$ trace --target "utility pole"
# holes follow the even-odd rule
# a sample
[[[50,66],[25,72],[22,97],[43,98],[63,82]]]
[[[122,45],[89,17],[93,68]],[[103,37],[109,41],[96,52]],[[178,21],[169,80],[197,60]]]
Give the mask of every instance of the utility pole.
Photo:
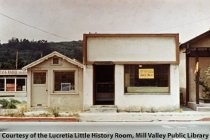
[[[18,50],[16,50],[16,69],[18,69]]]

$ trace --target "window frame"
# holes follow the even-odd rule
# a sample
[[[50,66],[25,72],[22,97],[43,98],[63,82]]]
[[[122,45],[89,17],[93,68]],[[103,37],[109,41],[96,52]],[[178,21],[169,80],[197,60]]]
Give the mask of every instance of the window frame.
[[[123,72],[124,76],[124,94],[127,95],[169,95],[171,91],[171,65],[169,64],[124,64],[124,74]],[[125,89],[127,88],[126,85],[126,66],[130,66],[128,65],[144,65],[148,66],[159,65],[167,65],[168,69],[168,74],[166,75],[168,75],[167,79],[168,79],[167,83],[168,81],[167,91],[161,92],[153,92],[155,91],[149,92],[149,90],[147,91],[133,92],[129,92]],[[157,87],[158,90],[158,86],[142,86],[142,88],[146,88]],[[149,67],[145,67],[146,70]],[[152,89],[154,90],[156,88]]]
[[[53,85],[53,93],[51,94],[78,94],[78,93],[77,90],[78,92],[77,86],[78,88],[78,82],[77,84],[78,78],[77,80],[78,74],[77,70],[73,69],[69,69],[71,70],[53,70],[53,83],[52,81]],[[60,91],[55,90],[55,73],[57,72],[74,72],[74,90],[64,91],[60,90]]]
[[[19,77],[17,77],[16,80],[16,92],[26,92],[27,90],[27,78]],[[17,90],[17,82],[18,84],[17,80],[19,79],[24,79],[25,81],[25,90],[20,90],[22,91]]]
[[[54,66],[61,66],[62,64],[62,59],[58,57],[55,57],[51,58],[51,65]],[[58,64],[54,63],[54,59],[58,59],[58,63],[56,63]]]
[[[0,93],[5,93],[3,94],[8,93],[10,94],[13,93],[15,94],[11,94],[14,95],[16,94],[14,93],[24,93],[22,92],[26,93],[27,91],[27,77],[19,77],[7,76],[9,77],[2,76],[4,77],[0,77],[0,79],[4,80],[4,91],[0,91]],[[7,79],[13,79],[14,80],[15,88],[14,86],[14,91],[8,91],[6,86],[7,82]],[[17,80],[19,79],[23,79],[25,82],[25,90],[20,90],[22,91],[17,90]]]
[[[34,86],[37,85],[46,85],[47,83],[47,71],[33,71],[32,76],[33,76],[32,83]],[[45,83],[35,83],[34,79],[35,81],[35,78],[34,74],[35,74],[36,73],[45,73]]]

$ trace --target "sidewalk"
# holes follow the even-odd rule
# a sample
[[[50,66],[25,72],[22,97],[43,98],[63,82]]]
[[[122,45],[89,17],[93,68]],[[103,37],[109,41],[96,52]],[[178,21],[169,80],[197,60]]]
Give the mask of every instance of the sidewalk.
[[[80,113],[80,121],[83,122],[144,122],[163,121],[210,121],[210,112],[201,112],[195,111],[188,109],[184,108],[182,112],[166,112],[148,113],[130,113],[126,112],[114,113],[92,113],[83,112],[85,113]]]
[[[35,115],[30,116],[20,117],[16,117],[0,116],[0,121],[5,121],[3,122],[12,121],[22,121],[49,122],[56,122],[54,121],[61,122],[79,122],[77,121],[84,122],[149,122],[172,121],[186,122],[187,121],[210,121],[210,112],[204,112],[194,111],[188,108],[182,108],[183,112],[158,112],[154,113],[140,112],[102,112],[103,113],[97,112],[85,112],[79,113],[79,117],[70,117],[68,116],[64,117],[66,115],[61,115],[62,117],[32,117]],[[32,113],[37,113],[36,111]]]
[[[78,122],[78,118],[72,117],[5,117],[1,116],[0,118],[0,122]]]

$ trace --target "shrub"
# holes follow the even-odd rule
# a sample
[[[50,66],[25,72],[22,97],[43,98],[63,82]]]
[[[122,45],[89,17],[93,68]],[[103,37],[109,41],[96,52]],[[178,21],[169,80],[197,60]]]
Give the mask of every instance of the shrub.
[[[10,102],[14,104],[20,104],[22,102],[18,101],[20,100],[10,99]]]
[[[58,117],[59,115],[59,107],[52,107],[54,108],[50,108],[50,112],[55,116],[53,117]]]
[[[2,108],[7,109],[16,109],[17,108],[16,105],[22,103],[20,101],[13,99],[8,100],[4,99],[1,99],[0,102],[1,105],[2,103]]]
[[[9,101],[5,99],[1,99],[0,102],[0,103],[2,106],[2,108],[7,108]]]

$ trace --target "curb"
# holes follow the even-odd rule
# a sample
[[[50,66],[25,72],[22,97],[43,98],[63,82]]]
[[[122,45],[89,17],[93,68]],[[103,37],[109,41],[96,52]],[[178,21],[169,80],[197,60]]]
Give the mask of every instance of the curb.
[[[78,118],[74,117],[0,117],[0,122],[78,122],[79,120]]]

